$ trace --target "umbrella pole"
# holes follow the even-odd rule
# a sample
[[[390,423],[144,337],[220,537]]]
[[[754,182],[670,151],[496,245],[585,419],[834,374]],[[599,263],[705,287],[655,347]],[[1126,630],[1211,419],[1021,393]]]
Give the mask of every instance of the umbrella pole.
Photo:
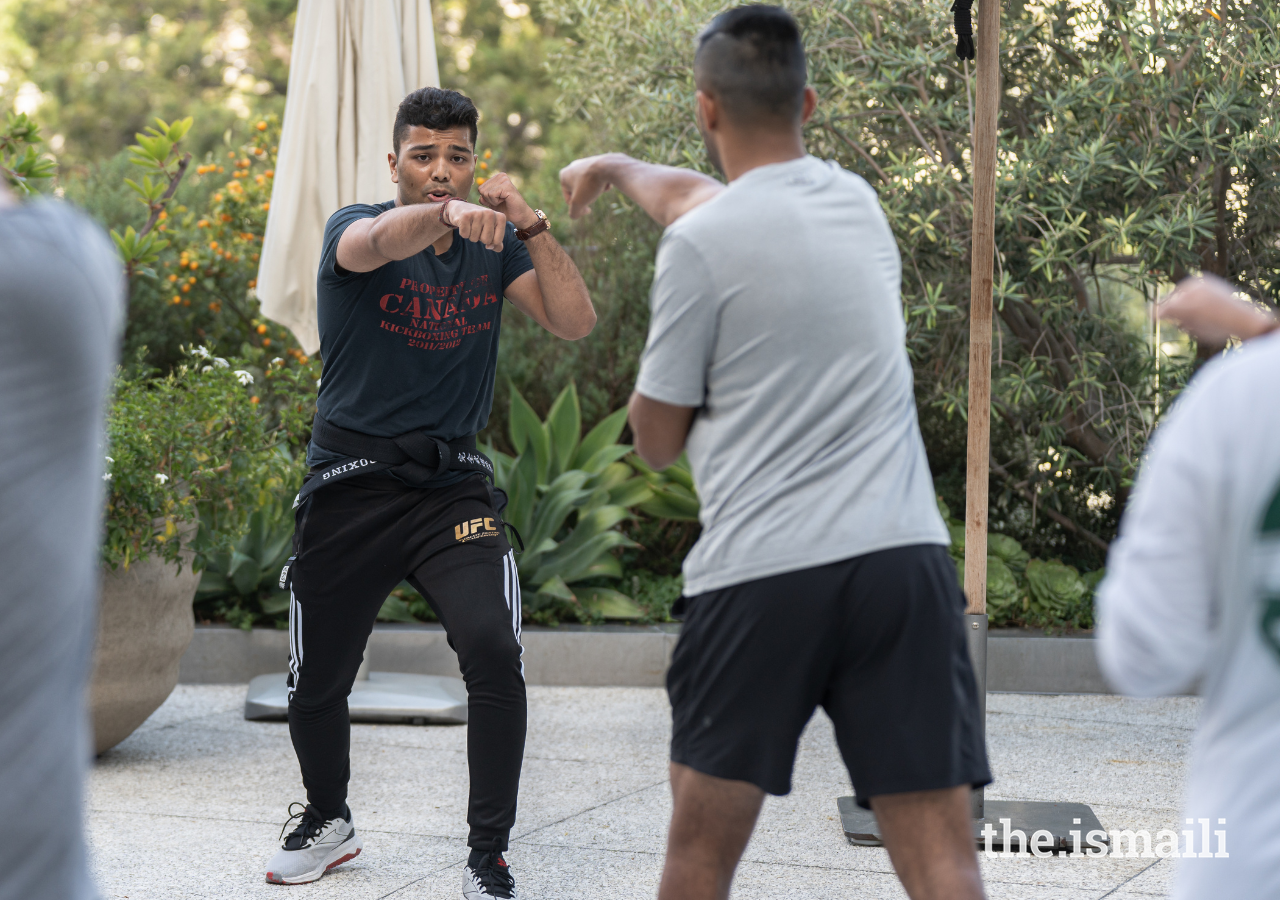
[[[967,598],[966,629],[977,680],[980,706],[985,724],[986,650],[987,617],[986,612],[987,553],[993,272],[995,251],[995,181],[998,115],[1000,95],[999,47],[1000,0],[981,0],[978,13],[977,70],[973,124],[973,216],[971,258],[969,376],[966,488],[964,589]],[[973,792],[973,813],[976,820],[984,817],[984,790],[978,789]]]
[[[995,182],[1000,90],[999,52],[1000,0],[980,0],[976,46],[977,80],[973,126],[973,213],[971,271],[969,383],[966,489],[964,590],[967,598],[965,632],[977,683],[980,712],[985,736],[987,656],[987,626],[986,601],[993,273],[995,253]],[[1048,849],[1079,851],[1091,832],[1099,832],[1104,843],[1110,843],[1091,807],[1077,802],[986,801],[983,788],[972,791],[973,834],[980,848],[1027,851],[1030,836],[1048,833]],[[883,844],[873,812],[857,807],[852,796],[837,799],[843,830],[850,843],[869,847]]]

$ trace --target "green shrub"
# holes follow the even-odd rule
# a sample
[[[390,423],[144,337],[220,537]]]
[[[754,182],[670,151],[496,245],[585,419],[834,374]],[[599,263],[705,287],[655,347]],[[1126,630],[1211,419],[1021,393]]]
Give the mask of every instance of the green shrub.
[[[1106,571],[1100,569],[1081,575],[1077,569],[1058,560],[1031,559],[1018,541],[1007,535],[988,532],[987,583],[986,607],[990,625],[994,627],[1013,626],[1090,628],[1093,624],[1093,593]],[[959,583],[963,587],[964,573],[965,532],[963,523],[951,517],[947,504],[939,498],[938,505],[951,537],[949,552],[955,564]]]
[[[510,498],[503,519],[518,532],[523,547],[516,554],[522,584],[526,585],[526,610],[537,621],[551,621],[571,614],[584,622],[596,618],[640,618],[644,613],[629,596],[598,584],[602,580],[615,580],[623,576],[621,563],[611,550],[637,545],[616,527],[630,515],[629,508],[654,497],[646,481],[622,460],[632,447],[616,443],[625,423],[626,409],[618,409],[582,437],[580,408],[575,386],[571,383],[555,399],[544,423],[516,389],[512,388],[508,436],[518,455],[513,457],[491,447],[485,448],[495,463],[495,482]],[[582,598],[568,585],[589,582]]]
[[[249,514],[247,531],[231,546],[219,545],[215,541],[202,555],[204,570],[195,599],[196,609],[205,615],[247,629],[261,619],[272,620],[278,626],[284,626],[290,598],[289,591],[279,588],[279,576],[292,551],[294,520],[292,507],[277,494],[269,498],[266,504]]]
[[[164,376],[143,370],[118,377],[107,421],[108,490],[102,560],[113,568],[156,554],[169,561],[179,560],[178,532],[184,523],[202,522],[197,546],[205,556],[238,538],[251,513],[269,499],[296,488],[303,470],[293,450],[301,443],[309,416],[303,402],[277,402],[275,412],[261,407],[269,378],[245,361],[217,358],[201,346],[187,349],[188,361]],[[298,388],[300,374],[281,372],[282,364],[273,365],[275,382],[292,391]]]

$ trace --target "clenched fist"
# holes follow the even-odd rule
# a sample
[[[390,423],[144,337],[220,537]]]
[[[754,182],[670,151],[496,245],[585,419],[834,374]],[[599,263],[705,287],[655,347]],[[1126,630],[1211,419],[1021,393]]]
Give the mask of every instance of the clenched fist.
[[[606,155],[578,159],[562,169],[560,173],[560,182],[565,199],[568,204],[570,217],[576,219],[590,212],[592,203],[611,187],[610,182],[604,179],[596,162],[605,159]]]
[[[1156,314],[1161,319],[1174,321],[1180,328],[1199,340],[1211,344],[1223,344],[1230,336],[1245,340],[1275,330],[1278,324],[1275,315],[1236,295],[1236,286],[1212,274],[1183,280],[1156,308]]]
[[[479,188],[479,199],[483,205],[502,214],[519,229],[526,229],[537,223],[538,219],[533,210],[518,191],[507,174],[500,172],[490,177]]]
[[[445,224],[456,227],[461,238],[483,244],[486,249],[500,252],[503,248],[507,218],[502,212],[463,201],[453,201],[448,204],[441,217]]]

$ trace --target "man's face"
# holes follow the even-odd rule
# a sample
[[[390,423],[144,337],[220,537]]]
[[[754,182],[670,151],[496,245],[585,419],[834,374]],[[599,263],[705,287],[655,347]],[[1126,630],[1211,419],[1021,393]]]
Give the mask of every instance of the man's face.
[[[418,126],[410,126],[401,142],[399,157],[387,154],[393,182],[399,185],[399,202],[403,205],[444,201],[447,197],[468,198],[473,183],[476,161],[468,127],[462,126],[439,130]]]

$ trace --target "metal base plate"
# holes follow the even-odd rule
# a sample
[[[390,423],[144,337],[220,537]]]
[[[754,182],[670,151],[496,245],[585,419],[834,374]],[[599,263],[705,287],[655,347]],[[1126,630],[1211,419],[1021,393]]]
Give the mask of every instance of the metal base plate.
[[[467,694],[464,682],[459,678],[398,673],[370,672],[367,680],[357,680],[348,699],[351,722],[421,724],[466,724],[468,717]],[[282,720],[287,718],[288,698],[286,672],[258,676],[250,682],[245,702],[244,717],[248,720]]]
[[[1089,806],[1081,803],[988,800],[984,804],[984,818],[973,820],[974,837],[979,849],[1003,850],[1004,826],[1000,819],[1010,819],[1010,831],[1021,830],[1029,839],[1034,832],[1042,830],[1049,832],[1053,839],[1052,845],[1042,849],[1061,850],[1087,849],[1086,836],[1093,830],[1103,831],[1102,825]],[[857,806],[854,797],[839,797],[837,803],[844,833],[850,843],[862,846],[882,846],[881,835],[873,812]],[[982,832],[988,823],[996,831],[988,848]],[[1026,851],[1022,839],[1013,834],[1010,844],[1019,852]],[[1103,838],[1103,843],[1109,843],[1109,838]],[[1073,833],[1079,832],[1079,841]]]

